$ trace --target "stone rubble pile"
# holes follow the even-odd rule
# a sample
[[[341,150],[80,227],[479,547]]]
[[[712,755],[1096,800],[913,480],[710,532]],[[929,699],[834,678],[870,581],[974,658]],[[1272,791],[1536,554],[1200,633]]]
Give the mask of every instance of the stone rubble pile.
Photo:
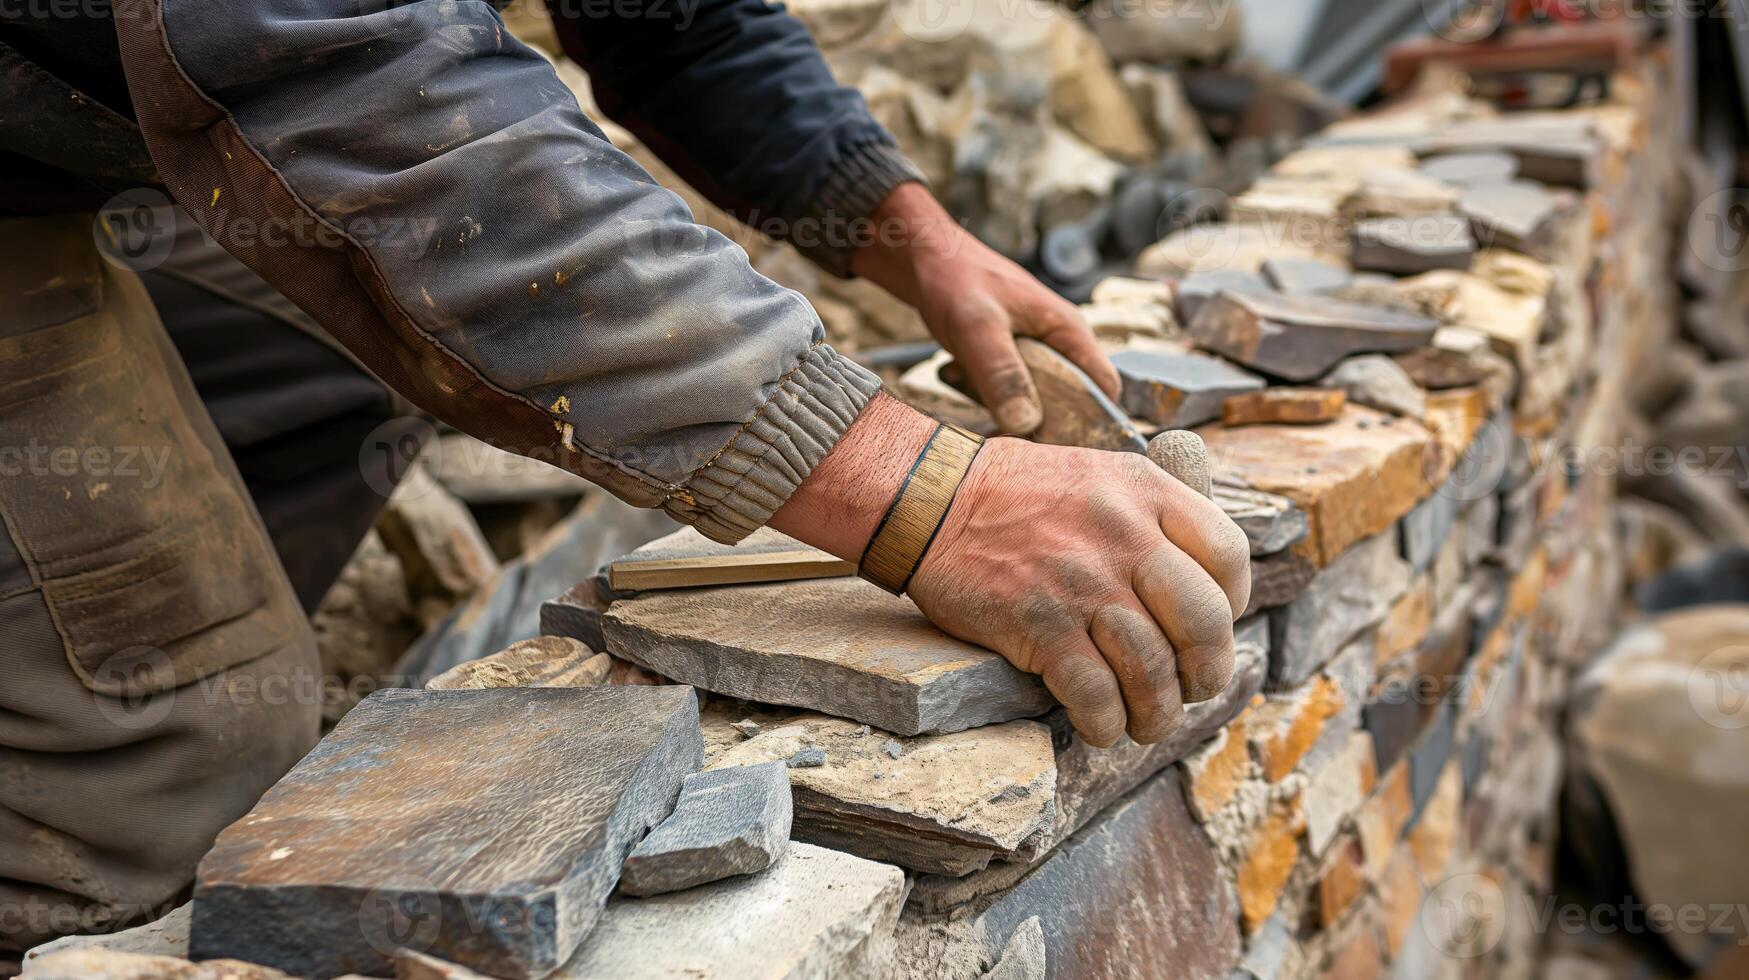
[[[375,694],[222,839],[202,867],[188,933],[69,944],[31,956],[26,977],[134,976],[135,957],[236,956],[298,972],[384,971],[400,977],[1022,977],[1401,978],[1535,975],[1539,941],[1528,917],[1550,886],[1564,749],[1558,726],[1578,669],[1608,641],[1635,550],[1617,540],[1614,472],[1570,463],[1625,444],[1638,375],[1677,312],[1666,282],[1676,165],[1659,114],[1665,61],[1653,50],[1598,105],[1515,115],[1444,89],[1327,128],[1234,198],[1229,220],[1186,227],[1147,247],[1132,274],[1093,287],[1087,312],[1124,370],[1122,406],[1090,399],[1053,437],[1125,447],[1162,428],[1193,427],[1210,449],[1214,498],[1248,535],[1255,578],[1232,683],[1160,745],[1087,746],[1034,678],[934,628],[906,602],[850,576],[673,588],[615,588],[614,567],[707,559],[718,565],[808,549],[768,530],[731,549],[685,529],[562,581],[538,553],[518,560],[519,585],[448,615],[539,624],[547,639],[506,649],[488,629],[419,653],[429,690]],[[1088,28],[1057,10],[1025,32],[963,32],[932,46],[891,25],[889,7],[838,1],[799,9],[838,66],[867,90],[894,75],[880,110],[896,131],[948,136],[951,156],[918,155],[927,168],[983,166],[980,234],[1022,245],[1038,226],[1001,210],[1040,179],[976,135],[1005,89],[982,80],[1082,56]],[[1024,139],[1090,145],[1118,159],[1146,159],[1159,135],[1110,105],[1131,105],[1097,73],[1080,72],[1040,87]],[[980,411],[939,356],[906,371],[896,389],[928,412],[976,422]],[[686,802],[719,782],[750,794],[730,811]],[[686,852],[645,888],[624,864]],[[839,303],[872,320],[882,305],[845,293]],[[1090,201],[1112,201],[1115,182],[1084,188]],[[788,790],[788,828],[769,807]]]

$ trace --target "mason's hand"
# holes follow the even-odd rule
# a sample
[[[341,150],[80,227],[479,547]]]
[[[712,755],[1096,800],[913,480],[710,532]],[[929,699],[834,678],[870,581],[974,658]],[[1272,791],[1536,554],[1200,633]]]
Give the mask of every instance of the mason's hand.
[[[906,183],[893,191],[874,213],[877,239],[852,256],[851,270],[879,285],[918,310],[934,337],[964,365],[981,402],[989,408],[1004,432],[1027,435],[1043,421],[1038,394],[1016,347],[1015,336],[1033,336],[1074,361],[1114,400],[1119,394],[1119,376],[1076,308],[1011,261],[987,247],[953,221],[922,185]]]
[[[1233,673],[1233,622],[1246,607],[1250,591],[1248,546],[1243,534],[1217,507],[1140,456],[998,439],[987,444],[968,475],[941,530],[913,576],[909,594],[923,612],[945,631],[997,651],[1017,667],[1040,675],[1085,739],[1107,747],[1126,731],[1139,744],[1160,741],[1180,727],[1184,703],[1205,700],[1223,691]]]
[[[1233,621],[1249,602],[1249,554],[1245,536],[1218,507],[1141,456],[994,439],[979,453],[910,581],[908,594],[930,619],[947,632],[998,652],[1019,668],[1040,674],[1085,739],[1108,746],[1126,732],[1144,744],[1166,738],[1181,724],[1183,704],[1213,697],[1227,685],[1233,670]],[[849,560],[857,560],[934,429],[936,423],[887,395],[878,395],[770,523],[777,529]]]

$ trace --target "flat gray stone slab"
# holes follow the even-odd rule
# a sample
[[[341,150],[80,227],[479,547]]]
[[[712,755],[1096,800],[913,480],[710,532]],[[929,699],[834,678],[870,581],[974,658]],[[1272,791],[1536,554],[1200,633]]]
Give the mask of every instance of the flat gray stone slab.
[[[1271,637],[1270,682],[1274,690],[1296,686],[1311,676],[1361,631],[1379,622],[1409,585],[1411,569],[1400,555],[1395,527],[1388,531],[1360,541],[1317,574],[1305,591],[1288,604],[1270,611]]]
[[[603,622],[608,651],[677,681],[745,700],[805,708],[849,718],[901,735],[956,731],[1041,714],[1056,704],[1040,680],[1013,667],[996,653],[950,636],[929,623],[913,604],[859,579],[821,579],[788,583],[654,592],[615,602]]]
[[[1168,428],[1189,428],[1220,418],[1222,402],[1230,396],[1263,389],[1267,385],[1263,379],[1224,360],[1199,354],[1132,349],[1117,352],[1110,357],[1122,380],[1122,406],[1128,413]]]
[[[1253,558],[1275,554],[1306,538],[1310,530],[1306,513],[1287,497],[1216,481],[1212,486],[1212,499],[1235,524],[1246,534]]]
[[[1415,216],[1373,219],[1357,223],[1352,232],[1350,260],[1355,269],[1408,276],[1438,269],[1468,270],[1478,246],[1468,220],[1454,215],[1419,215]]]
[[[1507,248],[1545,259],[1551,257],[1556,222],[1573,206],[1575,200],[1570,191],[1548,188],[1530,181],[1512,181],[1467,188],[1458,202],[1457,212],[1472,223],[1474,237],[1485,247]]]
[[[903,872],[895,867],[798,842],[766,872],[732,878],[684,891],[645,899],[617,898],[609,904],[597,927],[572,960],[550,976],[550,980],[826,980],[882,976],[891,957],[892,935],[906,890]]]
[[[1518,174],[1518,160],[1509,154],[1494,152],[1456,153],[1430,158],[1419,166],[1420,173],[1459,187],[1468,187],[1509,182]]]
[[[1038,721],[1012,721],[954,733],[897,739],[887,733],[845,719],[805,713],[777,723],[766,723],[754,736],[732,744],[717,738],[706,752],[710,769],[778,763],[809,750],[823,755],[822,765],[786,770],[795,802],[794,838],[919,871],[960,876],[1019,851],[1029,839],[1052,826],[1057,771],[1051,729]],[[710,704],[703,719],[708,731],[727,714]]]
[[[1203,305],[1187,330],[1196,344],[1246,366],[1293,382],[1316,379],[1352,353],[1406,351],[1426,345],[1440,324],[1432,318],[1315,295],[1270,294],[1224,291]]]
[[[792,818],[790,783],[785,765],[771,762],[687,775],[673,813],[634,849],[622,867],[620,890],[630,895],[647,896],[682,890],[733,876],[763,871],[782,856],[789,843]]]
[[[1203,303],[1224,291],[1246,291],[1264,293],[1270,292],[1270,284],[1258,274],[1239,269],[1222,269],[1191,274],[1178,281],[1174,289],[1175,308],[1180,323],[1188,324],[1195,316]]]
[[[155,921],[128,929],[106,934],[66,936],[38,946],[25,953],[22,963],[28,976],[33,961],[52,954],[76,950],[98,951],[184,958],[188,956],[191,906],[185,903]]]
[[[308,976],[385,972],[396,948],[409,947],[498,977],[539,978],[565,962],[594,925],[633,844],[669,814],[684,778],[703,760],[696,695],[689,687],[664,686],[377,692],[362,702],[246,815],[222,833],[197,869],[190,950],[196,959],[236,957]]]
[[[1352,273],[1347,269],[1321,260],[1295,257],[1267,258],[1262,265],[1263,275],[1275,289],[1285,293],[1319,293],[1339,288],[1351,282]]]

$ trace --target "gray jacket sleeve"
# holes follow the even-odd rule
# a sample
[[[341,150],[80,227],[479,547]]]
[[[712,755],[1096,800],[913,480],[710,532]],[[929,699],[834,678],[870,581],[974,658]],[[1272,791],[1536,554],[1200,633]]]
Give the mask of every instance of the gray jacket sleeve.
[[[513,39],[487,3],[426,0],[390,8],[356,0],[116,0],[116,23],[138,120],[167,188],[218,241],[309,313],[388,383],[440,418],[495,445],[570,468],[636,505],[659,507],[717,540],[733,541],[765,522],[827,452],[879,387],[878,379],[830,349],[807,301],[751,271],[744,253],[719,234],[693,223],[685,205],[609,144],[542,59]]]

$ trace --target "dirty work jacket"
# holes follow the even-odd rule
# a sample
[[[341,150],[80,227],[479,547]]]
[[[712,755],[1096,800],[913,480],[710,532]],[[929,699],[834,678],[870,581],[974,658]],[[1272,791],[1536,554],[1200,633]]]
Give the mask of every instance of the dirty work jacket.
[[[878,380],[831,349],[808,302],[755,273],[738,246],[692,221],[686,206],[607,142],[544,60],[510,36],[494,9],[479,0],[428,0],[392,6],[377,0],[117,0],[113,15],[131,110],[164,187],[223,245],[309,313],[384,380],[440,418],[489,442],[572,469],[638,506],[658,506],[717,540],[736,540],[771,517],[878,389]],[[852,245],[833,225],[864,218],[891,188],[916,175],[854,91],[836,84],[799,22],[761,0],[668,0],[664,19],[653,0],[553,0],[566,42],[592,74],[602,104],[729,211],[773,218],[829,270],[844,271]],[[64,59],[76,74],[94,56],[84,50]]]

